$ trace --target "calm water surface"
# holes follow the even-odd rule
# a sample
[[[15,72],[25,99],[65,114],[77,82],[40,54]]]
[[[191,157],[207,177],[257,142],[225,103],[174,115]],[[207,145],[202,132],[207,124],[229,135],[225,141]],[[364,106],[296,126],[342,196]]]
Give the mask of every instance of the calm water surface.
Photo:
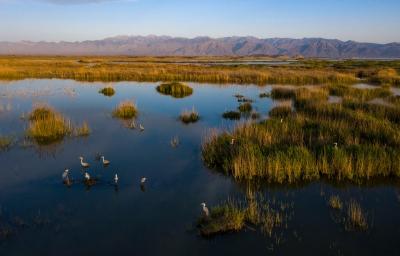
[[[221,115],[224,111],[237,109],[238,104],[234,95],[239,93],[255,100],[254,107],[265,119],[269,110],[278,103],[268,98],[258,99],[259,93],[269,91],[271,87],[228,85],[190,84],[194,90],[193,95],[182,100],[158,94],[155,89],[156,83],[121,82],[113,84],[116,94],[112,97],[105,97],[97,92],[107,84],[97,83],[83,83],[67,80],[25,80],[0,83],[0,135],[14,135],[18,142],[10,149],[0,154],[0,255],[243,255],[248,252],[254,255],[400,255],[400,191],[396,182],[384,182],[362,186],[348,184],[334,185],[322,182],[301,185],[293,187],[265,185],[255,187],[237,183],[231,179],[204,167],[201,158],[201,141],[210,128],[232,128],[236,122],[222,119]],[[275,230],[271,237],[249,228],[240,233],[223,235],[208,239],[200,237],[196,228],[196,221],[201,212],[200,203],[204,201],[211,207],[230,198],[244,198],[249,188],[270,201],[291,204],[290,217],[285,227]],[[46,102],[77,124],[87,121],[93,131],[88,138],[67,138],[61,143],[45,147],[23,144],[27,122],[21,118],[21,114],[30,112],[34,103]],[[327,202],[331,195],[339,195],[345,204],[351,199],[358,200],[367,215],[369,229],[365,232],[347,231],[343,222],[345,211],[338,213],[329,208]],[[119,120],[111,117],[112,110],[121,100],[132,99],[137,103],[140,113],[137,122],[143,124],[145,131],[130,130]],[[78,158],[81,154],[91,165],[89,171],[92,176],[99,178],[100,182],[89,189],[78,182],[67,188],[61,183],[61,174],[65,168],[70,168],[72,177],[78,181],[83,179]],[[201,118],[197,124],[184,125],[177,120],[181,111],[194,107],[199,111]],[[112,162],[106,169],[95,158],[97,153],[103,154]],[[170,139],[179,135],[180,145],[175,149],[170,146]],[[115,172],[120,177],[118,189],[111,184]],[[144,192],[139,185],[142,176],[147,176],[148,180]]]

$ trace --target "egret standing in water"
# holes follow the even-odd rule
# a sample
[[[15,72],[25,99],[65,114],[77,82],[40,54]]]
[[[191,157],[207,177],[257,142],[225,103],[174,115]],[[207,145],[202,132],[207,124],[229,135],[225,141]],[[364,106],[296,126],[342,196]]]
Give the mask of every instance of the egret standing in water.
[[[140,131],[144,131],[145,128],[144,128],[142,124],[140,124],[139,127]]]
[[[110,164],[110,161],[109,160],[105,160],[105,157],[103,156],[101,157],[103,165],[106,166]]]
[[[83,161],[83,157],[81,157],[83,156],[79,157],[81,165],[83,168],[88,168],[90,166],[89,163],[87,163]]]
[[[118,181],[119,179],[117,174],[115,174],[114,179],[114,184],[117,185],[118,185]]]
[[[145,192],[146,188],[145,185],[147,178],[146,177],[142,177],[140,181],[140,187],[142,192]]]
[[[207,207],[205,202],[203,202],[202,204],[201,202],[203,216],[205,217],[209,217],[209,209]]]
[[[67,178],[68,180],[69,170],[70,169],[66,169],[63,173],[62,175],[62,179],[65,181]]]
[[[88,172],[85,172],[84,177],[86,182],[89,182],[91,178]]]

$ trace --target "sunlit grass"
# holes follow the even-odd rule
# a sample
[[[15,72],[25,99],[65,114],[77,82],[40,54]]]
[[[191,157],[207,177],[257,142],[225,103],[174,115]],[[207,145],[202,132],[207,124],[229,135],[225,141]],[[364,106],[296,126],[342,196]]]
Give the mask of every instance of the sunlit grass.
[[[85,137],[89,136],[91,132],[91,130],[87,122],[85,120],[82,125],[78,127],[75,128],[75,132],[76,136]]]
[[[136,104],[132,101],[128,100],[120,103],[119,104],[114,110],[113,112],[113,116],[118,118],[125,119],[130,119],[136,117],[138,113],[138,110]]]
[[[199,113],[194,109],[196,108],[192,108],[192,110],[185,110],[181,113],[179,118],[182,122],[186,124],[193,123],[197,122],[200,118]]]
[[[332,196],[330,197],[328,202],[329,206],[333,209],[341,210],[343,206],[343,204],[339,196],[335,195],[337,196]]]

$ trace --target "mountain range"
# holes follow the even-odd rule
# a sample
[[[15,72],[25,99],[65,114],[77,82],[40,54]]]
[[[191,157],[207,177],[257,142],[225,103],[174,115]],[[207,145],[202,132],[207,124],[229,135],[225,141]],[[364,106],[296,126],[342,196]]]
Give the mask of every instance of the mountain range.
[[[275,38],[263,39],[252,37],[234,37],[214,38],[206,37],[186,38],[163,36],[117,36],[100,40],[96,40],[76,42],[33,42],[29,41],[13,42],[0,42],[0,55],[118,55],[141,56],[226,56],[234,55],[239,56],[263,55],[272,56],[288,56],[292,57],[297,56],[340,59],[343,58],[400,58],[400,43],[376,44],[378,43],[364,43],[352,41],[343,41],[335,39],[311,38],[296,39],[284,38]]]

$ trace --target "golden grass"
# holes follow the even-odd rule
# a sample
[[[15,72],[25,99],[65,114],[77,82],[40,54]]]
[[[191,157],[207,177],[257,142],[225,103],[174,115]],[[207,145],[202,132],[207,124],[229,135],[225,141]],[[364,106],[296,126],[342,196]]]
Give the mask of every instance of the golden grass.
[[[209,82],[216,83],[243,83],[264,84],[268,83],[281,84],[315,84],[338,83],[353,83],[357,82],[356,72],[352,71],[345,71],[328,67],[316,67],[310,68],[306,65],[287,66],[281,67],[255,66],[247,66],[197,65],[197,59],[192,59],[194,64],[181,65],[173,63],[167,58],[143,58],[139,61],[126,57],[16,57],[6,56],[0,58],[0,79],[48,78],[71,79],[83,81],[177,81]]]
[[[364,231],[368,229],[368,224],[366,214],[363,210],[358,202],[352,199],[349,203],[347,210],[346,226],[347,230],[349,230]]]
[[[76,136],[85,137],[89,136],[91,132],[91,130],[87,122],[85,120],[82,125],[83,126],[77,127],[75,128],[75,132]]]
[[[335,195],[337,196],[332,196],[330,197],[328,202],[329,206],[333,209],[341,210],[343,206],[343,204],[339,196]]]
[[[104,95],[104,96],[111,97],[114,95],[115,95],[115,89],[111,87],[104,87],[106,88],[102,88],[99,92],[100,93]]]
[[[125,119],[130,119],[136,117],[138,113],[138,110],[136,104],[132,101],[128,100],[120,103],[119,104],[114,110],[113,112],[113,116],[118,118]]]
[[[71,122],[62,115],[50,107],[45,105],[36,105],[33,110],[29,116],[30,121],[29,126],[27,130],[27,135],[38,143],[41,144],[50,144],[50,143],[62,140],[65,136],[71,133],[72,128]]]

